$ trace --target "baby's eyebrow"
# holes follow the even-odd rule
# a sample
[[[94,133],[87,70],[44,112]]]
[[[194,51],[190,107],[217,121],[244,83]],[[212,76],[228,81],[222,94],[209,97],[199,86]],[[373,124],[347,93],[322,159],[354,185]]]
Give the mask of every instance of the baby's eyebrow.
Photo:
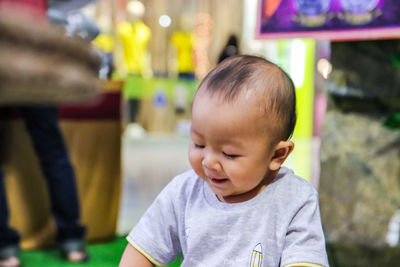
[[[192,125],[190,129],[191,132],[196,134],[197,135],[202,136],[202,134],[195,129],[194,129]]]
[[[238,147],[241,147],[242,145],[242,143],[240,141],[231,139],[229,138],[224,138],[220,140],[222,144],[226,145],[230,145]]]

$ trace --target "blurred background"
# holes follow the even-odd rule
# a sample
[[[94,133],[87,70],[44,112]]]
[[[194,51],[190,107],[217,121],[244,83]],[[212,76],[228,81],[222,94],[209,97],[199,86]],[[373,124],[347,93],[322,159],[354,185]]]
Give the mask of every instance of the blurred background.
[[[118,263],[126,243],[124,238],[160,191],[174,176],[190,168],[187,156],[192,100],[198,85],[207,72],[228,56],[247,54],[262,56],[281,66],[292,78],[296,87],[298,106],[298,120],[293,138],[295,149],[285,164],[311,183],[319,191],[321,212],[331,266],[398,266],[400,262],[399,240],[400,220],[400,45],[400,4],[393,0],[322,1],[270,0],[130,0],[67,1],[55,0],[50,2],[49,16],[62,19],[66,33],[88,39],[101,60],[99,75],[102,90],[96,98],[83,101],[57,101],[61,126],[76,172],[83,222],[88,228],[89,250],[93,258],[86,266],[112,266]],[[54,239],[55,227],[50,216],[48,198],[42,191],[43,181],[32,179],[41,175],[28,137],[18,117],[8,117],[4,120],[2,161],[6,171],[12,225],[20,231],[26,266],[38,266],[38,262],[47,261],[53,266],[69,265],[58,262],[52,249],[38,252],[38,248],[49,247]],[[31,176],[29,184],[23,179]],[[179,266],[179,258],[173,265]]]

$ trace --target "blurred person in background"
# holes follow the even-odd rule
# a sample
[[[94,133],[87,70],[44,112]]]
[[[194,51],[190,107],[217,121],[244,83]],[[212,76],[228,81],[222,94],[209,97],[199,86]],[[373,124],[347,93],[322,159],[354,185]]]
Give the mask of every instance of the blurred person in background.
[[[222,62],[225,59],[229,57],[239,55],[239,52],[238,39],[235,35],[231,34],[225,46],[221,52],[219,56],[218,63]]]
[[[38,157],[40,165],[47,183],[51,202],[51,211],[54,217],[57,228],[57,241],[62,257],[71,262],[83,262],[88,260],[89,256],[86,250],[85,237],[86,229],[80,222],[80,207],[74,171],[59,125],[58,111],[56,105],[28,105],[18,107],[20,114],[24,121],[28,133],[32,141],[34,149]],[[8,225],[9,215],[5,189],[4,173],[0,168],[0,267],[9,267],[20,266],[19,253],[20,237],[17,231]],[[75,15],[73,19],[64,18],[54,10],[48,14],[51,21],[55,21],[65,27],[66,34],[71,35],[77,32],[81,33],[86,31],[83,36],[92,40],[97,34],[95,25]],[[46,19],[47,0],[20,0],[16,1],[6,0],[0,0],[0,8],[5,7],[9,4],[33,15]],[[50,1],[60,3],[83,2],[81,1]]]

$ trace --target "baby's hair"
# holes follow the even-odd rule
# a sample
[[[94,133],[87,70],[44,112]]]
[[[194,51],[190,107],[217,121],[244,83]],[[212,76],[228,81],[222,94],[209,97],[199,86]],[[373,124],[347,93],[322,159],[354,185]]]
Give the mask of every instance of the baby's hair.
[[[214,68],[203,80],[199,86],[199,90],[203,88],[212,95],[216,93],[221,96],[226,101],[234,101],[244,90],[263,90],[265,98],[260,99],[260,103],[265,103],[265,113],[270,115],[272,111],[277,119],[283,121],[279,136],[276,137],[282,140],[288,140],[292,136],[296,122],[296,104],[295,87],[289,75],[278,66],[262,57],[246,55],[240,55],[227,58]]]

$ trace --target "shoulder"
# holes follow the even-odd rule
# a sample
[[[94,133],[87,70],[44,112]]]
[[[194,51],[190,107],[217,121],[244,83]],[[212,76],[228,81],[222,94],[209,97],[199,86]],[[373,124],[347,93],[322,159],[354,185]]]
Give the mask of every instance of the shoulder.
[[[281,168],[275,180],[274,179],[274,183],[276,182],[281,187],[289,192],[297,193],[299,191],[303,192],[305,191],[312,194],[317,193],[317,192],[310,182],[306,181],[305,179],[301,177],[296,175],[292,170],[286,167],[281,167]]]
[[[294,199],[297,203],[302,203],[311,199],[317,200],[318,196],[318,192],[311,183],[310,183],[304,179],[296,175],[290,168],[282,167],[273,183],[271,185],[275,187],[273,191],[276,191],[288,201],[292,201],[292,203]]]

